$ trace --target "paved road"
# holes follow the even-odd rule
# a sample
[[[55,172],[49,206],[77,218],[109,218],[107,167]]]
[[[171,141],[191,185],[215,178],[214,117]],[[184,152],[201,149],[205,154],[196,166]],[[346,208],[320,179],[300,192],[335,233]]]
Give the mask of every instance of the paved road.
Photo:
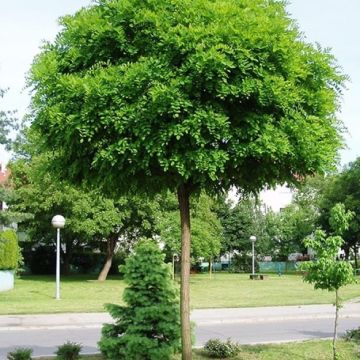
[[[273,342],[280,342],[319,338],[327,338],[332,336],[331,331],[333,324],[334,308],[330,305],[313,305],[308,306],[273,307],[238,309],[218,309],[196,310],[192,313],[192,320],[196,322],[196,345],[201,346],[210,338],[218,337],[224,339],[229,337],[241,343],[246,344]],[[93,353],[98,351],[96,345],[100,336],[101,324],[111,320],[108,314],[101,313],[99,314],[77,314],[6,316],[0,316],[0,360],[6,359],[7,352],[18,346],[26,346],[34,348],[34,355],[49,355],[53,353],[57,345],[61,344],[68,340],[82,343],[84,353]],[[360,327],[360,303],[355,304],[348,304],[342,309],[339,329],[341,334],[347,329]]]

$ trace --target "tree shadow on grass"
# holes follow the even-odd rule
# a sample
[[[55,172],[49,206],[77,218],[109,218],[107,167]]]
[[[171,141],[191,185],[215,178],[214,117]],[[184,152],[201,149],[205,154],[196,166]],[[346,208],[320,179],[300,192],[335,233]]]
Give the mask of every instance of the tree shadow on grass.
[[[61,282],[70,283],[75,282],[96,282],[97,280],[97,274],[87,274],[65,275],[61,274]],[[54,282],[55,280],[55,274],[53,275],[22,275],[19,279],[23,281],[42,282],[47,282],[45,283]],[[123,277],[120,275],[110,275],[104,283],[108,282],[121,280]]]

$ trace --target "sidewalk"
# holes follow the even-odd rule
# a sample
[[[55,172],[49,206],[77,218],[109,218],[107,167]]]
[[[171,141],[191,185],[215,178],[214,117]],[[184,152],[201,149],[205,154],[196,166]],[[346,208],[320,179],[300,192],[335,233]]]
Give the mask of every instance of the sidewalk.
[[[212,309],[197,309],[192,311],[191,320],[199,325],[245,323],[252,323],[281,321],[301,319],[324,319],[333,318],[335,313],[335,308],[331,305],[301,305],[299,306],[288,306],[248,308]],[[4,331],[26,329],[69,328],[94,328],[101,327],[103,323],[111,322],[113,320],[108,313],[64,313],[60,314],[19,315],[4,315],[0,316],[0,331]],[[360,302],[354,303],[346,303],[340,311],[340,318],[360,318]]]

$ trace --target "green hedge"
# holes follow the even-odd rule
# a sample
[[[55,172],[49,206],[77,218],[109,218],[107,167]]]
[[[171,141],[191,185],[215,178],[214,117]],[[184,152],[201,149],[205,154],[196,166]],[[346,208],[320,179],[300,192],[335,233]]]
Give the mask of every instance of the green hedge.
[[[17,269],[21,256],[17,236],[14,230],[7,230],[0,232],[0,270],[13,270]]]

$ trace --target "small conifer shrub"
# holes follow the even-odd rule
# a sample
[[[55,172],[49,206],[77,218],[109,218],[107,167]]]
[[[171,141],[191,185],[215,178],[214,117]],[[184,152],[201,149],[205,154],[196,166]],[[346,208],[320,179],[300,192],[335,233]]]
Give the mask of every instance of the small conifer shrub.
[[[105,324],[102,330],[102,337],[99,343],[100,349],[107,359],[116,360],[122,359],[131,360],[168,360],[180,347],[180,329],[178,293],[171,278],[171,271],[168,265],[164,263],[164,256],[155,242],[148,240],[143,240],[137,245],[133,254],[127,259],[126,264],[122,269],[124,273],[124,278],[128,285],[124,292],[123,298],[128,306],[120,306],[112,304],[107,305],[107,309],[115,320],[115,324]]]

